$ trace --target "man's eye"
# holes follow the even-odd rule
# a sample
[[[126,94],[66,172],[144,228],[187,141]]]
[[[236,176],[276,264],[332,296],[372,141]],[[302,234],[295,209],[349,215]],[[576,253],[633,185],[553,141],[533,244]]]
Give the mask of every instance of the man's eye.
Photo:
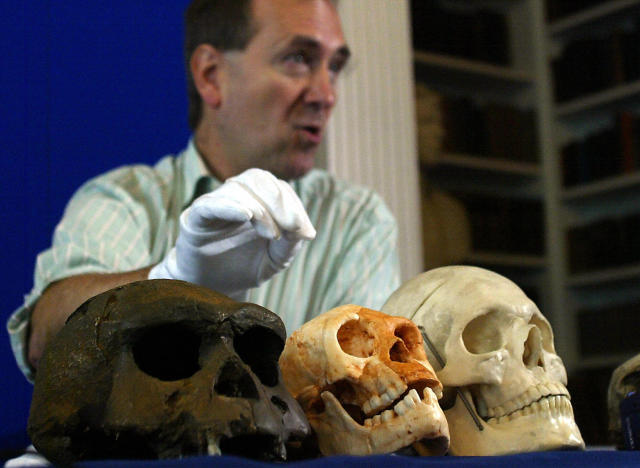
[[[310,63],[310,59],[306,53],[302,52],[294,52],[296,53],[287,54],[289,55],[285,56],[285,61],[288,62],[296,64],[305,64],[305,65]]]
[[[341,61],[332,62],[329,66],[330,67],[330,71],[336,75],[338,75],[344,68],[346,64],[346,62],[341,60]]]

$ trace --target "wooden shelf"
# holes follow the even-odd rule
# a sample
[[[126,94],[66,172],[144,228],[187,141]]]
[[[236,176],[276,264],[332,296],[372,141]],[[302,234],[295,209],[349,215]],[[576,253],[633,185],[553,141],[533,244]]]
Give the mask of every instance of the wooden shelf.
[[[601,285],[607,283],[623,281],[637,278],[640,279],[640,264],[636,264],[622,267],[605,269],[597,271],[572,275],[567,280],[567,285],[571,287],[585,287],[597,285]]]
[[[562,192],[561,196],[564,201],[575,201],[605,194],[609,194],[615,192],[620,192],[631,189],[640,189],[640,172],[633,173],[616,176],[566,189]]]
[[[446,84],[452,86],[472,89],[487,88],[491,89],[530,86],[534,81],[530,74],[508,67],[456,57],[421,51],[414,51],[414,62],[416,66],[416,76],[425,75],[425,82]]]
[[[580,118],[584,114],[598,112],[606,112],[617,109],[623,104],[631,104],[640,102],[640,81],[636,81],[622,85],[564,103],[556,106],[555,111],[556,117],[562,119]]]
[[[514,161],[485,156],[451,153],[441,155],[433,164],[425,163],[426,167],[448,166],[475,170],[509,174],[528,177],[538,177],[541,172],[539,164],[533,163]]]
[[[444,154],[433,164],[422,163],[421,167],[425,175],[426,180],[440,188],[452,192],[471,193],[510,198],[538,199],[542,196],[541,183],[541,169],[538,164],[518,162],[492,158],[460,154]]]
[[[640,11],[640,0],[617,0],[608,2],[589,8],[583,10],[571,15],[553,22],[548,26],[547,31],[549,35],[557,37],[569,35],[574,35],[586,32],[599,24],[614,23],[634,11]]]

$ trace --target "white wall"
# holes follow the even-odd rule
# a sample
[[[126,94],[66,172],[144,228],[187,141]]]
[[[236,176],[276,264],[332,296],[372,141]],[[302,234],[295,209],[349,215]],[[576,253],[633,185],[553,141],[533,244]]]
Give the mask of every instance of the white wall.
[[[415,116],[410,24],[408,0],[341,0],[338,4],[347,41],[353,53],[352,62],[339,81],[338,90],[339,99],[329,127],[326,158],[327,169],[339,177],[373,188],[383,197],[398,220],[399,228],[399,249],[403,280],[407,280],[423,270],[420,209],[419,171],[415,130]]]

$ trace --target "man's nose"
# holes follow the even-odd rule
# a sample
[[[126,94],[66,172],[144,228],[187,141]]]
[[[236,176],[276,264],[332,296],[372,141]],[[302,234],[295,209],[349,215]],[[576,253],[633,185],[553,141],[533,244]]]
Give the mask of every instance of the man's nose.
[[[305,97],[305,102],[316,105],[324,109],[331,109],[334,105],[336,101],[336,92],[334,80],[332,74],[327,68],[321,67],[312,74],[308,90]]]

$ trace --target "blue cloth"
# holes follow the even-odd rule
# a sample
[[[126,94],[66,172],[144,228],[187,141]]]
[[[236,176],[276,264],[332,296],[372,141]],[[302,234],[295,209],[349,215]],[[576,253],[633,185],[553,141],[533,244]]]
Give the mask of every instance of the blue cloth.
[[[382,455],[358,457],[352,456],[335,456],[303,461],[284,463],[269,463],[228,456],[212,457],[195,457],[178,460],[138,461],[99,461],[78,463],[78,467],[94,468],[109,467],[120,468],[137,467],[154,468],[177,467],[207,467],[224,468],[228,467],[265,468],[281,467],[294,468],[375,468],[392,467],[396,468],[407,467],[442,467],[465,468],[480,467],[484,468],[493,467],[517,468],[571,466],[576,468],[595,467],[640,467],[640,452],[594,450],[570,452],[539,452],[505,456],[483,457],[412,457],[396,455]]]

